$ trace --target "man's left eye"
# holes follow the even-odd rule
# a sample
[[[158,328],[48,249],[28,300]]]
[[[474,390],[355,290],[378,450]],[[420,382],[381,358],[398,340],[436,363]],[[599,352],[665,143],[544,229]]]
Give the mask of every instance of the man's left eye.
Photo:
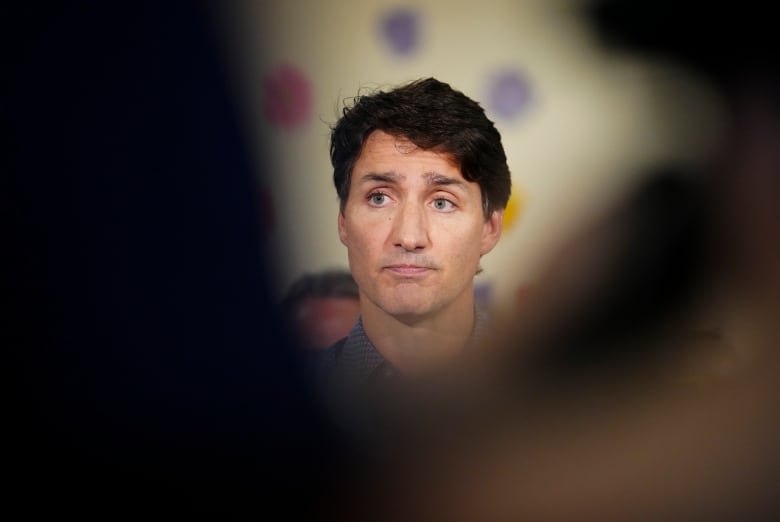
[[[438,198],[433,201],[433,207],[438,210],[450,210],[454,208],[453,203],[448,200],[442,198]]]

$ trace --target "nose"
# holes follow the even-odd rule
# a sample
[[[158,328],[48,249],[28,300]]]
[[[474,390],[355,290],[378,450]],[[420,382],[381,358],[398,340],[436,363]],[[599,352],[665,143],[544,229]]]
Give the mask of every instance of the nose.
[[[429,241],[427,217],[424,210],[418,204],[409,202],[400,206],[393,218],[392,239],[395,246],[402,248],[407,251],[418,251],[425,248],[429,245]]]

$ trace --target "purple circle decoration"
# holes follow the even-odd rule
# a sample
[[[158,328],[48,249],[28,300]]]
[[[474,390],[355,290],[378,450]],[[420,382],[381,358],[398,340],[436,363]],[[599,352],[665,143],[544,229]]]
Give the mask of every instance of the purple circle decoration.
[[[275,126],[288,129],[300,127],[308,122],[312,109],[312,97],[310,83],[302,72],[293,66],[285,64],[277,67],[268,73],[263,80],[263,108],[266,118]]]
[[[409,8],[397,8],[381,16],[380,22],[380,30],[381,38],[393,53],[404,56],[412,54],[418,48],[420,37],[420,16],[417,10]]]
[[[531,102],[532,96],[531,88],[526,76],[517,70],[508,70],[494,73],[490,79],[488,91],[488,101],[490,110],[500,117],[508,120],[515,119],[525,111]]]

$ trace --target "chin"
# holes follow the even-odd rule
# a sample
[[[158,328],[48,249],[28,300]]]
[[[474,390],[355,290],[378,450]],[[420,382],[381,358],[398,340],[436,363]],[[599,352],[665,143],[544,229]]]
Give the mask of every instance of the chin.
[[[413,323],[425,318],[431,313],[431,308],[429,304],[417,303],[390,303],[382,308],[386,313],[405,323]]]
[[[395,320],[408,326],[412,326],[421,322],[428,316],[427,314],[415,313],[407,312],[409,313],[396,313],[392,314]]]

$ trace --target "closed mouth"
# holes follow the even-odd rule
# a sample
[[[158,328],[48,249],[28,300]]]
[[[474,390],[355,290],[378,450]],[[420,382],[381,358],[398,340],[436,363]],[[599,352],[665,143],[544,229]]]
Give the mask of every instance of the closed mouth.
[[[430,267],[418,265],[408,264],[395,264],[393,265],[389,265],[383,268],[389,271],[399,275],[407,276],[411,276],[423,274],[427,272],[432,269]]]

